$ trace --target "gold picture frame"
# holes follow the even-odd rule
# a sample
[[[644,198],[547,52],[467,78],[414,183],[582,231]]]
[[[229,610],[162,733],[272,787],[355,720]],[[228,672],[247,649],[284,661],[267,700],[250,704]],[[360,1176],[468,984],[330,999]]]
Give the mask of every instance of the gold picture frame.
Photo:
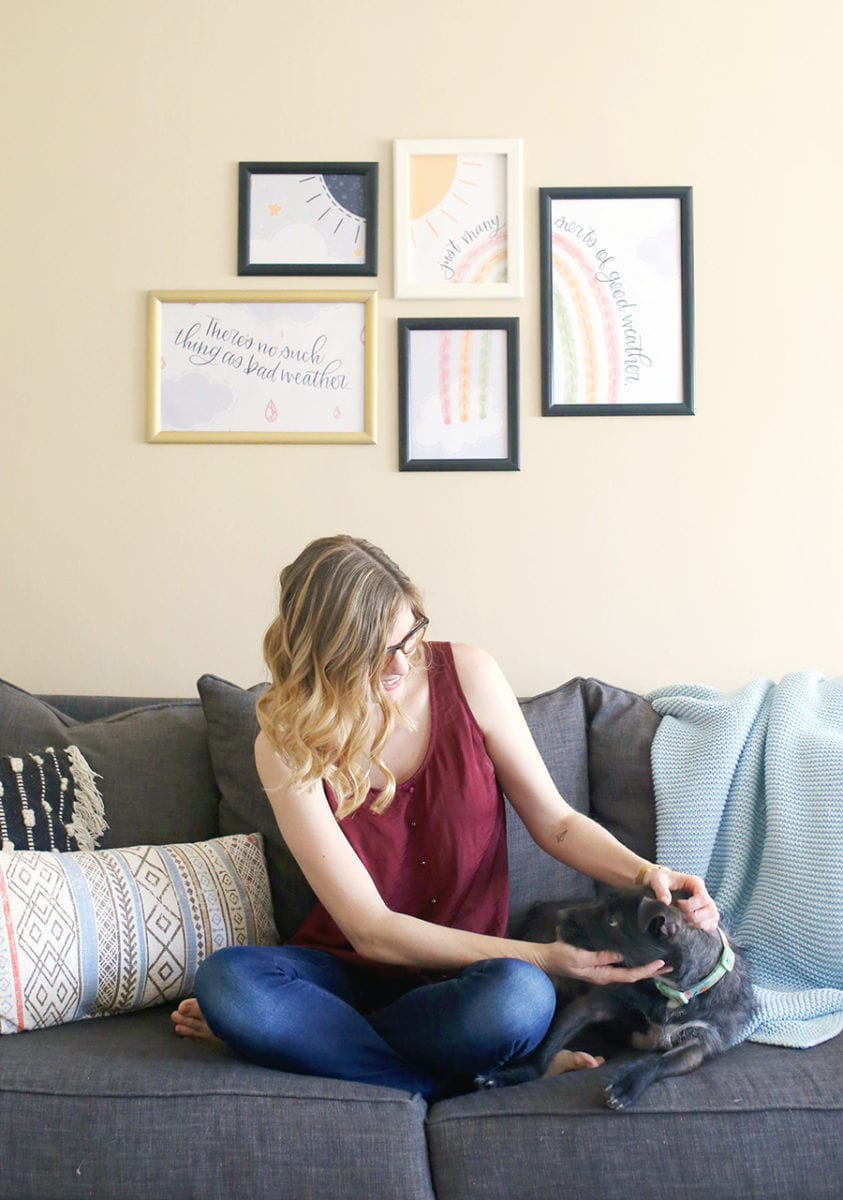
[[[376,363],[377,295],[376,291],[332,290],[260,291],[158,291],[149,293],[147,432],[150,443],[374,443],[376,439]]]

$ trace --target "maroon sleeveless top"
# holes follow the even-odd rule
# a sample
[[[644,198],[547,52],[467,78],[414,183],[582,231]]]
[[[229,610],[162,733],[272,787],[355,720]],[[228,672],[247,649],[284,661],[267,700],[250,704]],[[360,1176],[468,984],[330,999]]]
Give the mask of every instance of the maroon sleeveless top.
[[[368,871],[388,908],[440,925],[502,937],[507,927],[508,887],[504,802],[482,734],[459,684],[451,643],[431,642],[426,644],[431,713],[430,741],[423,761],[414,774],[399,786],[391,804],[382,814],[373,813],[369,804],[379,795],[373,788],[362,806],[340,822],[341,830]],[[359,957],[324,907],[318,903],[287,944],[327,950],[344,960],[384,968]],[[337,810],[330,788],[325,787],[327,800]]]

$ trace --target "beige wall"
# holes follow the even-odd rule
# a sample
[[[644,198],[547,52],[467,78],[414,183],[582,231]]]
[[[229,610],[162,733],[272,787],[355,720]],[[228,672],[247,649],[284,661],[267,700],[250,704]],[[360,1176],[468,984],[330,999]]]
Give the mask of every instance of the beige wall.
[[[843,674],[841,319],[843,315],[839,59],[843,22],[839,0],[554,0],[356,0],[143,0],[3,0],[3,88],[8,90],[4,175],[0,525],[0,674],[30,689],[189,694],[199,673],[212,670],[246,685],[261,676],[259,642],[274,605],[276,570],[313,536],[345,530],[381,543],[424,586],[435,635],[485,644],[523,695],[585,672],[640,690],[677,680],[735,687],[752,677],[814,667],[830,675]],[[144,442],[146,290],[236,288],[236,188],[238,160],[380,160],[379,438],[376,446],[171,446]],[[546,420],[539,416],[538,186],[693,184],[695,209],[697,417]],[[393,300],[391,143],[395,137],[523,137],[525,158],[527,286],[523,301],[449,305]],[[522,465],[521,473],[401,474],[397,469],[395,318],[444,312],[521,317]]]

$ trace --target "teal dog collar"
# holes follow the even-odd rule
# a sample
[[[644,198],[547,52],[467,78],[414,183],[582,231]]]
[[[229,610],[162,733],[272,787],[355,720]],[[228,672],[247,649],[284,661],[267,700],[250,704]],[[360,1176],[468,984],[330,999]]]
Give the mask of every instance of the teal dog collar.
[[[717,929],[723,946],[716,967],[702,980],[691,988],[683,991],[671,986],[663,977],[657,977],[652,980],[659,992],[670,1001],[669,1007],[673,1008],[688,1004],[692,999],[713,987],[722,977],[733,969],[735,962],[735,955],[722,929]]]

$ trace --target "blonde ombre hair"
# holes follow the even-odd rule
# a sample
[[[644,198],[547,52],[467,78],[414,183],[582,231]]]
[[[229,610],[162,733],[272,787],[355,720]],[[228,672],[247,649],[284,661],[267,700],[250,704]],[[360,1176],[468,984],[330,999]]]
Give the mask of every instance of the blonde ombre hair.
[[[279,612],[264,636],[263,651],[271,676],[271,685],[256,705],[259,725],[290,771],[292,784],[324,779],[335,793],[338,820],[358,809],[368,795],[370,763],[381,771],[387,782],[371,808],[381,813],[394,798],[397,782],[380,757],[397,717],[409,723],[399,706],[390,702],[381,684],[390,633],[403,604],[409,605],[416,620],[423,617],[420,592],[386,553],[365,540],[340,535],[313,540],[280,574]],[[371,703],[380,719],[372,720]]]

